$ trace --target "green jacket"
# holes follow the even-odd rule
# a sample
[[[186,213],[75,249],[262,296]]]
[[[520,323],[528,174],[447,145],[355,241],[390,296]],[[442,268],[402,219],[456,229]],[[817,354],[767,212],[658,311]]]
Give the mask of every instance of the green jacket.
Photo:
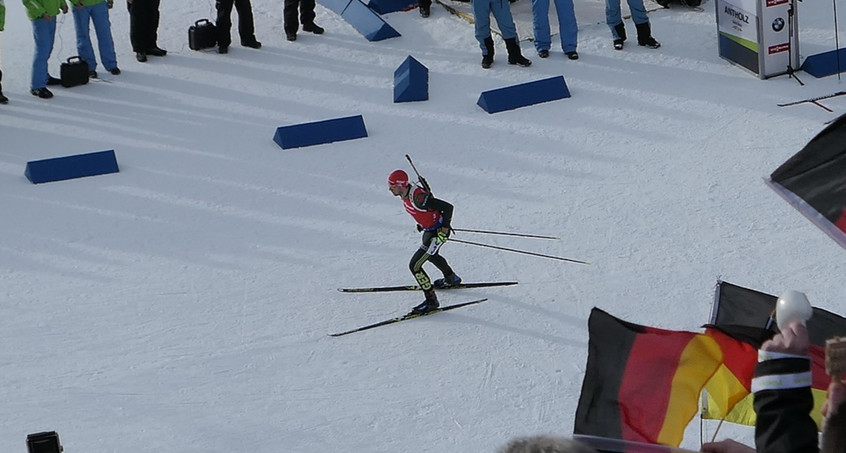
[[[58,15],[62,6],[67,6],[66,0],[21,0],[27,11],[27,15],[31,21],[42,17],[46,13],[49,15],[54,17]]]
[[[4,0],[0,0],[0,31],[4,31],[5,21],[5,9]]]

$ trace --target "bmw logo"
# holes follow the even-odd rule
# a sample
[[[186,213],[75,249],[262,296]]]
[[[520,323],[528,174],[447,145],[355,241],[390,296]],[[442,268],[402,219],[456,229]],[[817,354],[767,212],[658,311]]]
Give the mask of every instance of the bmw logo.
[[[777,18],[773,21],[772,25],[772,29],[777,32],[781,31],[784,28],[785,22],[783,18]]]

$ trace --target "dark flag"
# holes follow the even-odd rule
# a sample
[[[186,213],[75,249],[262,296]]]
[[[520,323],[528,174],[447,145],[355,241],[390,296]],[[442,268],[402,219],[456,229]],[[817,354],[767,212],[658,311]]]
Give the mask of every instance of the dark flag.
[[[842,115],[813,138],[803,149],[793,156],[772,173],[767,183],[779,194],[843,247],[846,248],[846,115]]]
[[[724,356],[723,365],[706,385],[707,399],[702,412],[702,418],[720,419],[746,425],[754,425],[756,417],[752,407],[751,380],[757,358],[757,350],[763,342],[773,336],[776,328],[772,318],[777,300],[776,296],[745,288],[726,282],[718,281],[710,325],[706,326],[706,334],[713,337],[720,345]],[[828,338],[846,335],[846,319],[820,308],[813,308],[813,314],[807,325],[811,344],[810,349],[812,364],[812,391],[816,405],[811,414],[817,424],[821,423],[820,411],[830,379],[825,372],[825,342]]]

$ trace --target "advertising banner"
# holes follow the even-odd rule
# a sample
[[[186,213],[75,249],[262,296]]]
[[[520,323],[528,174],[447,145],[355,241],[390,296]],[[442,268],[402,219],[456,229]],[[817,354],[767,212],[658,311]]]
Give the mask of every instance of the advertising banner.
[[[715,0],[718,29],[718,48],[721,57],[741,66],[757,75],[762,79],[790,72],[790,68],[798,68],[798,33],[795,7],[791,14],[792,0]],[[795,48],[791,51],[791,43]]]

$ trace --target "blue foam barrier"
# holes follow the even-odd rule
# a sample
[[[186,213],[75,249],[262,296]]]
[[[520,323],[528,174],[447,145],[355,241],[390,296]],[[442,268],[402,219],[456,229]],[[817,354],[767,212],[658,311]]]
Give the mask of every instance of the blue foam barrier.
[[[342,18],[352,26],[369,41],[377,41],[402,36],[397,31],[384,21],[381,17],[359,0],[351,0],[347,6],[341,14]]]
[[[367,6],[372,10],[378,14],[385,14],[393,12],[403,11],[415,6],[418,4],[418,0],[369,0]]]
[[[354,116],[286,126],[278,127],[273,139],[281,148],[288,149],[362,138],[368,136],[362,115]]]
[[[341,16],[343,12],[347,7],[351,0],[320,0],[319,3],[323,6],[337,14]]]
[[[411,56],[408,56],[404,62],[394,71],[394,103],[402,102],[423,101],[428,100],[428,69],[422,64]]]
[[[839,72],[846,72],[846,48],[840,48],[842,49],[829,51],[809,56],[803,62],[801,69],[814,77],[819,78],[838,73],[838,54],[839,56]]]
[[[119,172],[117,161],[113,150],[96,152],[34,161],[26,163],[25,175],[30,182],[36,184]]]
[[[490,114],[536,104],[570,97],[570,92],[562,75],[549,78],[488,91],[481,93],[477,104],[483,109]]]

